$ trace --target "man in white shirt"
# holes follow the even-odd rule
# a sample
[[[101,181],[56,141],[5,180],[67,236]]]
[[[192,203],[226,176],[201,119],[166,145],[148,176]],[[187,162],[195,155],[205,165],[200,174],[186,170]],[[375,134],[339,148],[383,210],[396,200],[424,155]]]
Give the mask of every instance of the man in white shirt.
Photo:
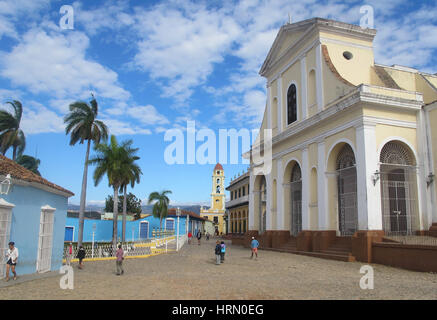
[[[14,242],[9,242],[9,248],[6,255],[7,260],[6,269],[6,281],[9,281],[9,271],[11,268],[14,275],[13,279],[16,280],[17,276],[15,271],[15,267],[17,262],[18,256],[18,250],[19,249],[14,246]]]

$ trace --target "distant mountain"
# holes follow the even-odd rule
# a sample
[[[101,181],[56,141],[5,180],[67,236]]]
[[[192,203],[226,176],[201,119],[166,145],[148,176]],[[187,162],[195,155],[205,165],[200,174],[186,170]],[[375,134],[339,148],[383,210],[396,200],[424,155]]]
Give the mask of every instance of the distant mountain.
[[[169,208],[175,208],[179,207],[182,211],[183,210],[191,211],[197,214],[200,214],[200,205],[179,206],[171,206],[170,204]],[[142,212],[146,214],[151,214],[153,209],[153,205],[143,205],[142,208]]]
[[[178,207],[182,210],[184,210],[191,211],[197,214],[200,214],[200,205],[188,205],[186,206],[180,206]],[[90,205],[86,206],[86,211],[95,211],[102,212],[104,211],[104,207],[96,205]],[[142,208],[142,213],[147,214],[151,214],[153,209],[153,205],[143,205]],[[68,210],[73,211],[79,211],[80,207],[79,205],[72,204],[68,204]],[[169,208],[175,208],[179,206],[177,206],[171,206],[170,204]]]
[[[89,205],[84,209],[87,211],[103,211],[104,207],[103,207],[96,205]],[[75,211],[79,211],[80,207],[79,205],[72,204],[68,204],[67,210]]]

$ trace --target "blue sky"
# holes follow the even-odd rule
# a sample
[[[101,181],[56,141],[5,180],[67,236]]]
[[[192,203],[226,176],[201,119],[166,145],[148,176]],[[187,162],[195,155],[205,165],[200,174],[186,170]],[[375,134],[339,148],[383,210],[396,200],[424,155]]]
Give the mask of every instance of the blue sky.
[[[90,91],[94,93],[100,105],[100,117],[119,140],[133,139],[135,146],[140,148],[140,165],[144,173],[133,193],[144,200],[154,190],[171,189],[173,204],[209,203],[212,164],[166,165],[163,152],[168,145],[163,139],[165,130],[186,127],[186,120],[195,120],[197,128],[210,128],[218,132],[220,128],[253,129],[259,127],[265,104],[265,81],[257,73],[281,25],[287,21],[289,12],[294,22],[317,16],[359,24],[361,5],[372,5],[375,13],[375,27],[378,31],[375,41],[375,55],[377,63],[406,65],[435,74],[437,38],[436,1],[375,0],[363,1],[306,0],[236,1],[98,1],[0,0],[0,103],[13,99],[21,100],[25,108],[22,125],[27,138],[26,153],[41,158],[40,170],[44,177],[73,191],[76,195],[69,201],[78,204],[79,198],[85,149],[83,145],[69,146],[62,119],[70,103],[76,100],[90,100]],[[105,180],[96,188],[91,178],[93,171],[91,166],[89,176],[87,202],[100,204],[108,194],[112,193]],[[74,9],[74,30],[64,30],[59,27],[61,5],[72,5]],[[248,167],[242,163],[234,165],[224,164],[227,180]]]

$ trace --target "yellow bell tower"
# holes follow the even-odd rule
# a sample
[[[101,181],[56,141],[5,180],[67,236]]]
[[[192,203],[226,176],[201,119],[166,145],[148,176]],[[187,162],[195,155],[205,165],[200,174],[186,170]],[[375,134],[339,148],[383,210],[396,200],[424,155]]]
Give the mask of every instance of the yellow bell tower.
[[[223,167],[218,163],[215,167],[213,173],[212,178],[212,182],[211,205],[211,209],[216,210],[225,210],[225,192],[224,181],[225,179]]]
[[[211,204],[209,209],[200,208],[200,215],[205,218],[213,222],[217,233],[222,234],[226,234],[226,228],[224,219],[225,209],[225,177],[223,168],[221,164],[217,163],[213,170],[212,177]]]

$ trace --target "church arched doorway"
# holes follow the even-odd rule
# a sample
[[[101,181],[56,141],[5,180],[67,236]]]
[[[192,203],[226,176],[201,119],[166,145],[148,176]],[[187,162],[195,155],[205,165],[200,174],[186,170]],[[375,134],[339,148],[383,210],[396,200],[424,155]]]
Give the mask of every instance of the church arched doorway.
[[[397,141],[390,141],[382,148],[380,156],[381,193],[383,220],[383,229],[387,234],[396,235],[405,235],[412,234],[417,230],[416,211],[416,174],[415,159],[414,155],[408,147],[402,143]]]
[[[337,157],[337,176],[338,198],[338,218],[339,224],[338,224],[340,235],[345,236],[351,236],[357,231],[358,227],[357,189],[357,177],[355,156],[350,144],[344,144]]]
[[[290,185],[291,195],[291,234],[296,237],[302,229],[302,177],[301,170],[299,164],[295,163],[292,170],[291,177]]]

